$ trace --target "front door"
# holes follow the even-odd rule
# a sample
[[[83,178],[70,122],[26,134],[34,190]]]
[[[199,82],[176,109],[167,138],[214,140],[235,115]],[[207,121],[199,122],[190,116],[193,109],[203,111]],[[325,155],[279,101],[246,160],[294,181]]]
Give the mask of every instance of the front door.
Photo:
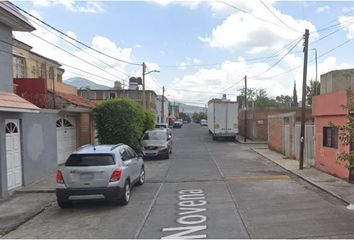
[[[5,122],[6,144],[6,149],[7,169],[8,191],[18,187],[22,186],[22,166],[21,151],[20,134],[19,119],[6,119]]]

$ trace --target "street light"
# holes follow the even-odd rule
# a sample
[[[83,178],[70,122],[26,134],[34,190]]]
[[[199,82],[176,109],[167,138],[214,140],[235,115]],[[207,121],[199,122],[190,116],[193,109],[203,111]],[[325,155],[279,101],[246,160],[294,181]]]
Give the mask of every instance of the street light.
[[[143,89],[143,107],[146,108],[146,104],[145,89],[145,75],[146,75],[153,72],[161,72],[158,70],[154,70],[146,72],[146,65],[144,61],[142,64],[143,69],[142,73]]]

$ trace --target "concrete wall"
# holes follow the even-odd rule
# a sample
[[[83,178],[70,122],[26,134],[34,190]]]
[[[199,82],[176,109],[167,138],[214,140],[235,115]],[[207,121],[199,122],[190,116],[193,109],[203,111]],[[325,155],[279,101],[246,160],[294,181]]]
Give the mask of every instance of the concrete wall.
[[[12,46],[3,42],[0,42],[0,91],[11,92],[13,92],[13,80],[12,75],[13,77],[12,66]],[[0,23],[0,40],[4,41],[11,44],[12,42],[12,32],[11,28],[7,26]]]
[[[347,99],[346,90],[335,92],[317,96],[313,100],[313,114],[315,117],[315,135],[316,139],[315,152],[316,150],[315,159],[315,167],[323,171],[344,179],[349,179],[349,171],[344,166],[343,162],[337,161],[337,157],[340,152],[344,151],[349,152],[349,146],[343,147],[340,141],[338,139],[338,148],[332,148],[323,146],[323,127],[328,127],[332,123],[339,125],[345,125],[348,120],[347,113],[348,115],[348,110],[342,107],[347,105]]]
[[[22,116],[21,132],[22,146],[22,159],[23,163],[24,185],[26,185],[54,172],[57,166],[57,153],[56,130],[57,113],[53,111],[54,112],[29,113],[23,113]]]
[[[323,94],[334,92],[340,90],[344,90],[351,86],[353,87],[354,83],[354,69],[346,69],[342,70],[335,70],[322,75],[321,74],[320,83],[320,93]]]
[[[296,112],[296,117],[299,118],[301,114],[301,108],[256,108],[254,109],[250,108],[247,112],[247,137],[253,140],[259,140],[266,141],[269,139],[268,132],[268,116],[273,115],[292,112]],[[244,136],[245,130],[244,123],[245,123],[244,119],[244,115],[245,111],[241,110],[238,115],[239,125],[239,134]],[[311,119],[311,108],[306,108],[306,117]]]

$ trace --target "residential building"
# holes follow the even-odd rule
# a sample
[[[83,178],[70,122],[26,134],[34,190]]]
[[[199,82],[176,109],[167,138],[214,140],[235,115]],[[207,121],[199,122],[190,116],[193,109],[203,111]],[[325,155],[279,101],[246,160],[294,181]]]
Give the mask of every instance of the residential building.
[[[84,98],[77,95],[77,91],[75,87],[62,82],[64,71],[59,63],[55,61],[32,51],[32,47],[21,41],[13,39],[13,74],[16,92],[20,96],[43,109],[52,109],[56,114],[56,118],[55,122],[56,128],[57,161],[59,164],[64,162],[70,153],[80,146],[89,143],[94,143],[95,137],[95,128],[93,120],[92,111],[96,104]]]
[[[122,98],[128,98],[133,100],[137,102],[142,106],[144,106],[143,101],[143,92],[142,90],[124,89],[119,89],[111,88],[113,89],[105,90],[99,90],[83,89],[79,89],[78,92],[79,95],[88,99],[92,101],[97,104],[98,104],[105,100],[119,97]],[[145,93],[145,101],[147,108],[156,114],[157,112],[157,96],[155,92],[151,90],[146,90]]]
[[[354,87],[354,69],[344,69],[340,70],[334,70],[327,73],[321,75],[320,82],[320,94],[324,94],[338,91],[348,89],[348,87]]]
[[[61,68],[61,64],[53,60],[31,51],[32,47],[27,44],[16,39],[12,39],[13,45],[13,79],[46,79],[46,85],[47,89],[54,92],[67,93],[77,95],[77,91],[75,87],[68,84],[63,83],[63,79],[64,69]]]
[[[49,172],[54,170],[56,166],[56,160],[53,156],[57,149],[55,142],[55,127],[56,115],[49,111],[43,111],[33,104],[17,95],[13,93],[14,89],[13,79],[12,36],[12,31],[17,31],[30,32],[35,29],[22,14],[7,1],[0,1],[0,106],[0,198],[4,199],[8,197],[10,193],[19,187],[30,183],[42,177]],[[18,62],[19,66],[22,63]]]
[[[168,108],[169,104],[168,100],[165,96],[159,95],[157,95],[157,100],[156,98],[157,105],[156,103],[157,109],[157,122],[160,123],[167,123],[168,121]],[[163,101],[161,100],[164,99]],[[163,110],[163,114],[162,112]]]
[[[348,106],[347,90],[341,90],[339,91],[323,94],[313,97],[313,104],[312,113],[315,118],[316,157],[315,162],[316,168],[343,179],[349,180],[353,180],[353,177],[348,169],[345,167],[345,163],[337,159],[338,155],[343,151],[347,152],[351,151],[350,146],[343,146],[339,139],[339,130],[333,125],[345,125],[348,120],[348,114],[351,114],[350,109],[345,108],[342,106]],[[322,84],[322,78],[321,80],[321,86]]]

